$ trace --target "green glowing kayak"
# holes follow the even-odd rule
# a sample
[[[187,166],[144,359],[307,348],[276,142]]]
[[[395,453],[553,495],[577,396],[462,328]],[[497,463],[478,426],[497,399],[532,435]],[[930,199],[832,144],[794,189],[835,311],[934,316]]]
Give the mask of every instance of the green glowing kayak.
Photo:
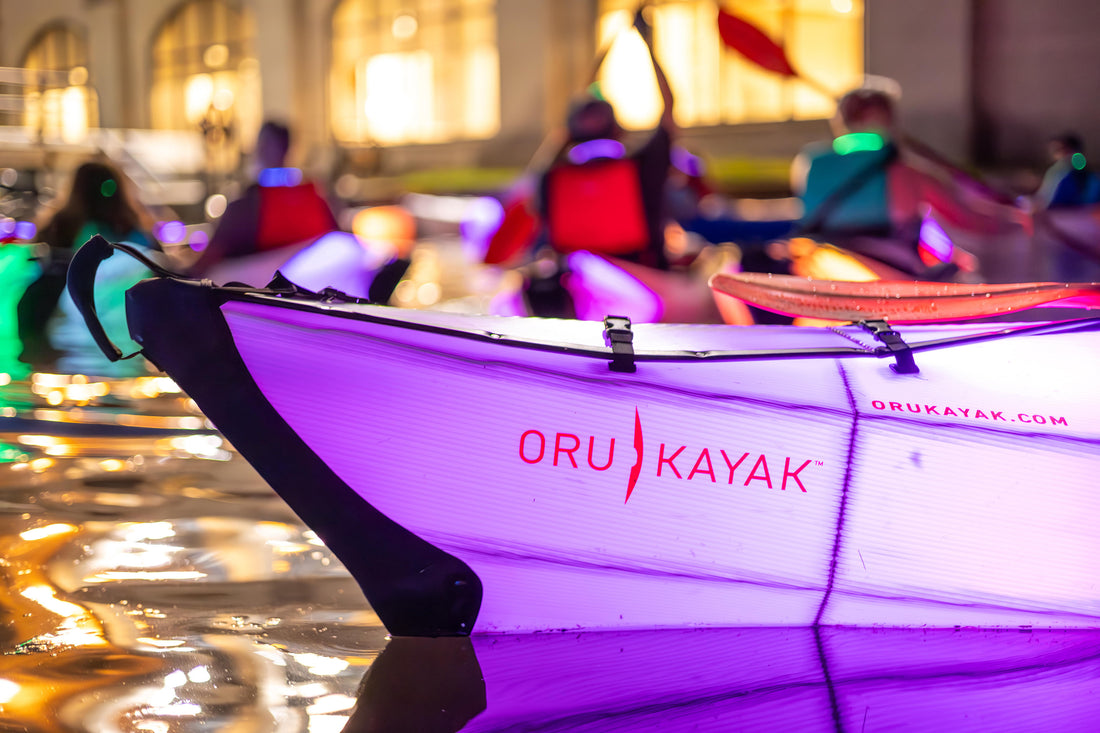
[[[23,243],[0,243],[0,374],[8,374],[11,378],[18,379],[27,376],[30,370],[29,366],[18,361],[23,346],[19,338],[17,310],[18,304],[27,286],[37,279],[41,273],[41,268],[35,256],[35,245]]]

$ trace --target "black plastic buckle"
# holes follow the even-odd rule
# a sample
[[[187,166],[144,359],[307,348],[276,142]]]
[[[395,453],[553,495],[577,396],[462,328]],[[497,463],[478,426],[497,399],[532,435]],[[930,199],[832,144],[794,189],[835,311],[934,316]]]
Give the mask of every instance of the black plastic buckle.
[[[335,288],[331,287],[325,287],[317,293],[321,302],[326,303],[366,304],[370,302],[369,300],[353,296]]]
[[[890,366],[897,374],[919,374],[919,368],[915,363],[911,347],[902,339],[901,335],[894,331],[886,321],[862,321],[858,324],[885,345],[875,350],[877,354],[894,356],[896,363]]]
[[[636,372],[636,367],[634,359],[633,338],[630,319],[626,317],[616,316],[607,316],[604,320],[604,337],[612,351],[612,360],[609,364],[609,368],[613,371],[622,372]]]

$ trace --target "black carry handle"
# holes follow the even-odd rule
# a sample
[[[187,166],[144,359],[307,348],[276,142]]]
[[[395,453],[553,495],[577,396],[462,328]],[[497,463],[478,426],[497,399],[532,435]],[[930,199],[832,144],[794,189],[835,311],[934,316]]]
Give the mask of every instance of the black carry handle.
[[[95,277],[101,262],[111,256],[116,248],[140,261],[156,273],[163,275],[173,274],[148,258],[136,248],[125,244],[112,244],[103,237],[97,234],[76,250],[69,264],[67,275],[67,289],[96,343],[110,362],[134,356],[139,352],[126,355],[110,340],[98,317],[94,299]]]
[[[76,250],[69,263],[67,274],[67,289],[97,345],[109,360],[116,361],[136,356],[140,351],[125,355],[109,338],[98,317],[94,300],[94,288],[96,273],[101,262],[118,250],[139,261],[157,276],[188,282],[230,293],[235,292],[255,293],[288,296],[325,296],[349,302],[367,302],[328,288],[317,294],[294,285],[277,272],[275,279],[265,287],[253,287],[239,283],[216,286],[209,280],[197,280],[170,270],[151,259],[138,247],[124,243],[112,243],[97,234]]]
[[[96,234],[75,252],[69,264],[67,275],[67,289],[96,343],[107,358],[112,361],[117,361],[123,358],[121,350],[111,341],[98,318],[94,300],[95,278],[100,263],[113,254],[114,246],[101,236]]]

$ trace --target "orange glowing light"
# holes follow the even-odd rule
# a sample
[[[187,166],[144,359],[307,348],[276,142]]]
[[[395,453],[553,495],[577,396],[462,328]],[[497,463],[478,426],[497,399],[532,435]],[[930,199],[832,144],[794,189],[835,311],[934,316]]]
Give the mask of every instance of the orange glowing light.
[[[352,222],[352,232],[368,246],[387,245],[394,247],[397,257],[404,258],[408,257],[416,237],[416,223],[407,210],[398,205],[389,205],[366,208],[356,214]]]

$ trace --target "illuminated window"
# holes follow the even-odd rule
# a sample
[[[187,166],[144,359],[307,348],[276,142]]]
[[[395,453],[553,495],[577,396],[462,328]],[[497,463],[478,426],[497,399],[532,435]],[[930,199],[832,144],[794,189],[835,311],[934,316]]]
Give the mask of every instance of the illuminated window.
[[[833,97],[861,84],[863,72],[863,0],[738,0],[721,6],[756,27],[778,43],[796,71],[815,83],[785,77],[759,67],[723,44],[718,34],[716,4],[708,0],[654,0],[651,18],[656,53],[674,91],[676,120],[683,127],[825,118],[832,115],[836,106]],[[642,40],[630,27],[635,4],[629,0],[600,0],[599,37],[602,43],[615,39],[601,72],[602,91],[615,106],[625,128],[636,129],[655,126],[661,104]]]
[[[22,61],[25,72],[24,85],[23,125],[31,135],[49,141],[79,142],[85,139],[89,128],[98,125],[98,108],[95,90],[88,85],[89,79],[87,50],[85,40],[68,26],[56,25],[45,28],[36,36]]]
[[[344,0],[334,9],[330,92],[333,133],[339,141],[354,143],[404,143],[491,138],[499,128],[499,68],[497,50],[495,7],[493,0],[404,0],[400,3],[383,0]]]
[[[262,122],[259,66],[252,48],[254,33],[250,15],[217,0],[192,0],[179,6],[161,26],[156,34],[152,49],[151,123],[154,129],[202,130],[210,149],[219,150],[224,154],[210,163],[213,169],[228,170],[235,167],[241,143],[249,144],[255,137]]]

